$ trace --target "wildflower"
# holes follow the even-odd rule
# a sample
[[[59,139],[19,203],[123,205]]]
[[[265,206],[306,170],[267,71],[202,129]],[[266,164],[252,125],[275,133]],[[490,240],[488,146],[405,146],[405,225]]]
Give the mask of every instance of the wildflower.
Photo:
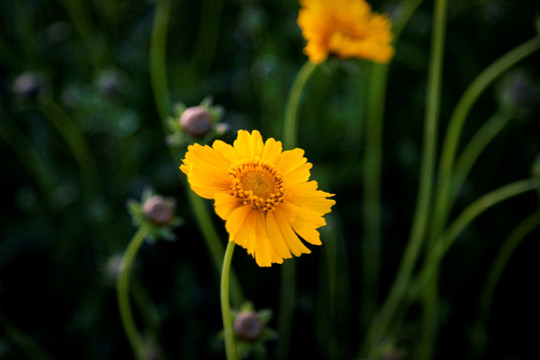
[[[212,126],[212,119],[210,114],[208,110],[201,106],[194,106],[186,109],[182,114],[180,118],[180,124],[183,130],[191,136],[199,138],[207,134],[210,130]]]
[[[312,63],[319,63],[325,61],[329,54],[333,54],[341,58],[359,58],[387,64],[395,52],[390,43],[392,39],[391,23],[386,15],[380,15],[371,11],[371,7],[363,0],[337,0],[333,1],[321,0],[300,0],[302,7],[299,14],[297,23],[302,30],[303,37],[308,41],[304,51]]]
[[[141,202],[132,199],[127,202],[128,209],[132,217],[134,224],[139,227],[143,227],[148,231],[147,240],[154,241],[159,238],[169,240],[174,240],[173,228],[182,224],[183,219],[175,215],[175,203],[173,199],[163,197],[154,193],[152,189],[148,188],[143,191]]]
[[[207,143],[228,130],[224,128],[225,124],[220,122],[223,114],[223,108],[218,105],[213,105],[211,97],[207,97],[202,100],[200,104],[196,106],[188,107],[183,103],[179,103],[174,106],[174,115],[167,120],[171,133],[166,140],[169,145],[183,147],[196,141],[202,143]]]
[[[174,216],[174,202],[159,195],[153,195],[144,202],[143,207],[143,211],[147,218],[154,224],[158,226],[166,226],[173,220]]]
[[[277,339],[277,335],[276,331],[269,327],[268,324],[273,315],[271,310],[267,309],[256,311],[253,304],[247,301],[241,305],[239,311],[232,311],[233,329],[239,354],[239,358],[267,358],[266,350],[264,344],[268,341]]]
[[[326,198],[334,195],[316,189],[318,185],[316,181],[309,181],[311,165],[304,156],[304,151],[298,148],[288,151],[282,151],[282,143],[271,138],[264,143],[259,131],[248,132],[240,129],[237,139],[232,146],[219,140],[213,142],[212,147],[196,144],[189,147],[180,169],[186,174],[193,191],[203,198],[214,199],[215,212],[226,222],[225,226],[229,234],[229,240],[245,248],[255,259],[259,266],[269,266],[273,263],[282,263],[284,259],[311,252],[298,237],[316,246],[321,244],[318,228],[326,224],[323,214],[329,213],[336,201]]]

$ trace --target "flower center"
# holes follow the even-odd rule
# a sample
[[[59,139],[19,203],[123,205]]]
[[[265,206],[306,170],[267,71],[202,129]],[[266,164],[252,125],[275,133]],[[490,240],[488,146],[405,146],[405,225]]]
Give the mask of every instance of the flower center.
[[[247,161],[242,161],[234,165],[229,169],[229,173],[232,179],[231,195],[236,197],[242,201],[244,205],[250,205],[254,208],[260,209],[265,213],[274,209],[276,205],[282,202],[284,197],[283,182],[282,178],[277,169],[272,165],[257,159]]]

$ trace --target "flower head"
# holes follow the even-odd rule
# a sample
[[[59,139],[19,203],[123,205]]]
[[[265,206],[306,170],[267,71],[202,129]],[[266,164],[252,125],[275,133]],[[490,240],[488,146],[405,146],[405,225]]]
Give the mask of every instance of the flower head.
[[[382,63],[387,63],[394,54],[394,50],[390,44],[392,37],[390,21],[385,14],[381,15],[371,12],[371,7],[363,0],[337,0],[333,1],[323,0],[300,0],[302,6],[298,18],[298,24],[302,31],[303,37],[308,41],[304,51],[312,63],[319,63],[325,60],[331,53],[341,58],[357,58],[371,60]]]
[[[233,146],[217,140],[210,146],[193,145],[189,147],[180,169],[186,174],[193,191],[203,198],[214,199],[215,212],[226,222],[225,226],[229,234],[229,240],[245,248],[255,259],[259,266],[269,266],[273,263],[282,263],[284,259],[311,252],[298,237],[316,246],[321,244],[317,229],[326,224],[323,215],[330,212],[335,201],[327,198],[333,195],[317,189],[318,185],[316,181],[309,181],[311,165],[304,156],[304,151],[298,148],[288,151],[282,151],[282,143],[269,137],[264,143],[259,131],[248,132],[241,129]]]

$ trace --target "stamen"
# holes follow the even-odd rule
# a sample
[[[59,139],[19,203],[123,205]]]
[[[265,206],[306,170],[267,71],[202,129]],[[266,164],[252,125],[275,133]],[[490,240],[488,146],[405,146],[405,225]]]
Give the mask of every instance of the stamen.
[[[284,197],[283,180],[276,167],[257,158],[249,161],[242,161],[235,164],[229,169],[229,173],[232,179],[231,195],[236,197],[242,201],[244,205],[249,205],[266,213],[273,210],[275,206],[281,203]]]

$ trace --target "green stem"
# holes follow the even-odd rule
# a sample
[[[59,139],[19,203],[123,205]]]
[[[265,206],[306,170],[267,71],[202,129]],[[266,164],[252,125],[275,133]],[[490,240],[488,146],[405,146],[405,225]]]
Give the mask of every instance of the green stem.
[[[424,127],[423,149],[417,202],[409,241],[405,250],[404,257],[401,263],[395,280],[389,294],[378,315],[372,322],[367,334],[364,351],[372,352],[381,338],[386,333],[394,315],[406,291],[416,261],[422,247],[422,242],[424,238],[428,221],[431,201],[436,148],[437,130],[440,100],[444,32],[446,1],[438,0],[435,10],[435,30],[432,42],[432,49],[429,73],[427,95],[427,106]]]
[[[416,281],[411,285],[409,295],[411,301],[417,298],[422,292],[425,286],[432,277],[434,273],[434,269],[437,269],[443,257],[459,235],[475,218],[498,203],[529,191],[538,189],[535,179],[524,179],[501,187],[483,196],[467,207],[448,228],[443,234],[433,249],[429,258],[418,276]]]
[[[294,307],[296,299],[295,283],[296,271],[296,264],[292,261],[285,261],[281,266],[281,287],[280,302],[278,322],[278,326],[279,340],[277,344],[275,355],[275,359],[284,359],[288,357],[294,312]]]
[[[5,317],[0,310],[0,323],[3,327],[5,331],[6,336],[16,345],[23,351],[28,358],[35,360],[52,360],[53,358],[48,354],[30,337],[12,325]]]
[[[75,28],[82,40],[86,49],[88,55],[96,71],[103,68],[108,61],[108,56],[104,38],[101,34],[96,33],[92,28],[91,21],[87,13],[82,0],[59,0],[59,3],[63,6],[70,17]]]
[[[53,195],[55,191],[55,184],[54,177],[50,169],[46,166],[46,162],[39,152],[27,136],[0,110],[0,136],[12,149],[19,159],[22,164],[33,177],[35,179],[49,206],[54,209]]]
[[[218,271],[222,268],[223,254],[225,253],[225,249],[220,241],[204,200],[197,195],[187,187],[186,188],[190,202],[200,229],[214,263]],[[237,278],[233,272],[231,275],[231,296],[234,306],[240,307],[243,301],[243,294]]]
[[[157,0],[156,5],[150,49],[150,75],[155,99],[165,135],[167,132],[166,121],[165,121],[171,110],[171,103],[166,72],[166,47],[167,31],[169,20],[170,4],[170,0]]]
[[[227,360],[237,360],[237,355],[232,325],[232,318],[230,310],[229,293],[229,279],[231,262],[234,250],[235,242],[229,241],[224,255],[223,264],[221,275],[221,289],[220,293],[221,301],[222,318],[223,322],[226,353]]]
[[[286,150],[295,148],[297,144],[298,113],[299,105],[302,93],[307,81],[317,67],[317,65],[307,61],[299,71],[296,78],[293,82],[286,107],[285,113],[283,135],[283,146]]]
[[[217,48],[216,45],[219,35],[221,12],[223,0],[205,0],[201,2],[201,13],[199,23],[198,36],[190,65],[186,75],[190,76],[191,80],[194,74],[197,74],[199,79],[206,77],[208,70],[210,67]],[[187,85],[191,85],[190,81]]]
[[[76,124],[61,107],[51,101],[41,105],[41,110],[46,117],[50,120],[69,147],[78,165],[82,183],[87,196],[93,198],[99,194],[99,182],[98,169],[93,155],[84,138],[83,134]]]
[[[368,324],[376,310],[379,286],[380,264],[381,211],[381,186],[383,131],[383,119],[388,65],[372,64],[370,75],[366,117],[365,140],[366,146],[365,150],[364,169],[363,173],[364,177],[363,226],[362,255],[362,292],[361,325],[363,329]]]
[[[469,142],[458,159],[455,166],[453,179],[452,190],[448,206],[451,208],[454,200],[470,170],[471,170],[477,159],[490,143],[510,121],[512,117],[511,113],[503,110],[499,110],[491,117],[483,125]]]
[[[495,61],[480,74],[476,77],[466,90],[457,105],[450,119],[443,146],[440,160],[437,190],[438,196],[434,219],[438,223],[434,225],[439,229],[443,229],[450,209],[452,190],[452,170],[454,166],[455,156],[459,142],[462,129],[468,114],[474,104],[478,98],[485,90],[490,85],[500,76],[511,67],[540,48],[540,37],[535,37],[510,51]]]
[[[370,90],[368,94],[366,117],[366,149],[364,165],[364,204],[363,218],[364,224],[363,251],[363,276],[362,287],[361,328],[366,327],[376,311],[380,266],[381,209],[381,188],[380,190],[382,167],[382,144],[385,98],[389,66],[373,63],[370,75]],[[399,16],[395,20],[393,28],[394,35],[392,43],[396,43],[403,30],[422,0],[405,1],[396,12]]]
[[[532,231],[540,225],[540,210],[538,210],[528,217],[517,226],[510,234],[503,244],[495,258],[489,272],[488,276],[481,293],[479,311],[481,320],[485,321],[490,310],[493,297],[496,287],[501,275],[514,251],[524,238]]]
[[[170,0],[158,0],[156,6],[153,29],[150,48],[150,73],[153,92],[160,117],[164,135],[168,133],[166,121],[171,109],[171,103],[166,71],[166,41],[170,7]],[[212,220],[208,209],[203,200],[194,193],[186,186],[188,197],[193,209],[197,221],[218,272],[222,265],[224,250]],[[233,272],[232,277],[232,298],[235,306],[240,306],[243,300],[241,288],[236,277]],[[177,159],[177,155],[173,149],[169,148],[174,162],[176,163]]]
[[[280,304],[280,312],[278,320],[278,331],[280,335],[276,350],[276,359],[286,358],[289,348],[292,324],[292,320],[295,300],[295,263],[291,261],[284,263],[281,268],[282,274]],[[317,67],[317,65],[307,61],[299,71],[296,78],[293,82],[287,103],[285,113],[283,131],[283,143],[284,149],[294,149],[297,145],[298,110],[302,93],[307,81]]]
[[[492,300],[501,275],[505,268],[511,256],[517,247],[527,235],[540,225],[540,210],[538,210],[528,217],[515,227],[503,244],[496,256],[489,271],[488,275],[481,292],[478,310],[478,318],[475,326],[474,335],[471,340],[473,351],[473,358],[480,358],[484,350],[487,337],[487,319],[491,309]]]
[[[132,238],[121,261],[120,269],[117,281],[117,297],[120,314],[123,325],[130,344],[137,360],[144,360],[144,346],[141,338],[137,331],[133,317],[129,297],[130,271],[134,260],[138,251],[142,245],[147,234],[147,229],[141,227]]]
[[[434,19],[434,35],[432,41],[432,62],[430,65],[430,78],[432,82],[428,87],[427,110],[427,116],[432,119],[434,123],[438,123],[437,119],[440,117],[440,107],[443,61],[445,35],[447,0],[438,0],[435,2]],[[438,310],[437,306],[438,292],[438,268],[437,268],[424,294],[421,321],[421,327],[420,340],[418,346],[418,359],[423,360],[428,360],[432,358],[437,338],[437,317]],[[431,237],[427,237],[427,252],[428,256],[436,241]],[[434,167],[432,168],[430,176],[433,176]],[[426,212],[425,216],[426,220],[429,216]],[[436,154],[433,154],[433,160]]]

